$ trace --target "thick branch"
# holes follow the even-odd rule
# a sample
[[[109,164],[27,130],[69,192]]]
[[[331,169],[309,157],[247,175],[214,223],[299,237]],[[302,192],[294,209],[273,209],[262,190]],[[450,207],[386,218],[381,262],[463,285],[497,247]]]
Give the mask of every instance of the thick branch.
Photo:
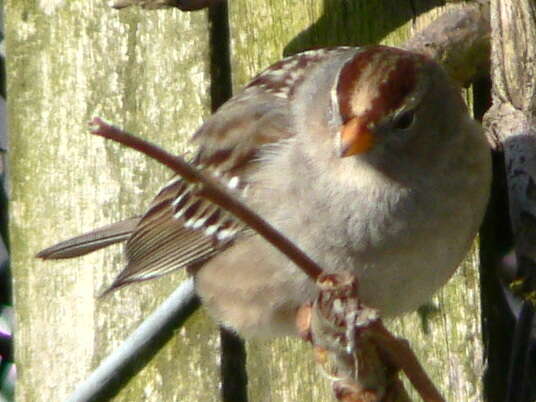
[[[514,108],[521,110],[534,117],[536,112],[536,23],[536,2],[529,0],[507,1],[492,0],[491,5],[491,20],[493,32],[492,43],[492,73],[494,103],[499,102],[511,103]]]
[[[491,4],[491,17],[493,31],[492,48],[493,107],[486,113],[485,124],[498,145],[504,150],[510,206],[510,216],[516,240],[516,251],[520,265],[518,275],[527,278],[527,274],[533,277],[531,288],[536,288],[536,275],[530,267],[523,267],[523,259],[528,259],[532,266],[536,261],[536,160],[536,86],[534,82],[536,75],[536,4],[529,0],[520,0],[515,2],[495,0]]]
[[[467,4],[460,9],[445,13],[423,30],[415,35],[402,46],[407,49],[423,53],[436,60],[444,66],[451,77],[466,86],[479,77],[487,74],[489,70],[490,34],[489,8],[487,4]]]
[[[536,116],[536,3],[532,0],[519,0],[513,1],[491,0],[492,51],[492,67],[491,74],[493,82],[493,107],[486,113],[485,123],[496,143],[504,152],[508,192],[510,218],[515,239],[515,250],[517,263],[515,287],[505,288],[510,298],[520,306],[520,313],[517,319],[510,356],[510,366],[508,376],[508,388],[506,401],[528,400],[531,368],[525,356],[529,355],[531,331],[534,335],[533,323],[535,314],[536,272]]]

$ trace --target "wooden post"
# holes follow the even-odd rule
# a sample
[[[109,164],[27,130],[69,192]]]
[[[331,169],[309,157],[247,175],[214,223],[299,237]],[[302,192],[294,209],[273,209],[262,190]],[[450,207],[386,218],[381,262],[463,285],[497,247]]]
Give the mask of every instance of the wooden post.
[[[183,13],[178,10],[146,11],[135,8],[116,11],[100,0],[29,2],[9,0],[7,6],[9,93],[14,94],[9,101],[12,185],[11,224],[17,317],[16,355],[18,372],[17,397],[19,401],[64,401],[76,387],[185,277],[181,273],[122,290],[102,299],[97,298],[123,266],[121,248],[117,247],[82,258],[63,262],[44,262],[33,258],[36,252],[48,245],[86,230],[142,212],[159,187],[169,179],[170,172],[142,156],[88,134],[87,123],[93,116],[99,115],[142,135],[177,153],[187,151],[186,140],[209,114],[208,35],[206,12]],[[197,315],[163,349],[153,361],[120,392],[117,401],[218,400],[217,334],[213,324]]]
[[[492,40],[491,75],[493,83],[492,94],[493,104],[485,116],[485,122],[499,149],[504,152],[504,176],[506,181],[510,226],[515,244],[514,251],[516,257],[512,269],[504,269],[505,264],[497,250],[504,251],[497,247],[498,241],[490,242],[495,248],[495,263],[484,276],[486,291],[483,305],[488,313],[488,319],[485,324],[486,354],[489,364],[485,374],[487,392],[485,397],[490,401],[526,401],[534,399],[536,392],[534,384],[535,369],[530,350],[533,342],[536,322],[535,305],[536,273],[534,269],[536,258],[536,228],[535,224],[536,204],[533,194],[534,183],[536,179],[536,92],[534,82],[536,71],[534,60],[536,56],[536,4],[529,0],[518,0],[514,1],[492,0],[490,4],[491,14]],[[497,237],[505,234],[498,232]]]

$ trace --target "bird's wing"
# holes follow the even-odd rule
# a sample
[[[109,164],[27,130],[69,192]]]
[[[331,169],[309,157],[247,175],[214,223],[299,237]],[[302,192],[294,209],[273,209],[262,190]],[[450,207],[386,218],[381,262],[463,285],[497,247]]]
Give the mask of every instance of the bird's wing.
[[[344,52],[349,48],[338,48],[313,50],[285,58],[256,76],[243,90],[228,101],[209,118],[193,136],[193,144],[198,147],[192,163],[209,173],[219,178],[240,196],[243,189],[247,187],[252,173],[259,169],[263,161],[257,157],[264,145],[276,143],[294,136],[289,101],[297,85],[303,81],[306,72],[316,64],[334,54]],[[127,265],[112,284],[110,291],[129,283],[154,278],[184,267],[197,266],[231,244],[245,229],[242,223],[206,200],[195,195],[191,186],[176,176],[158,194],[128,240],[126,247]]]
[[[42,258],[67,258],[85,254],[117,242],[127,240],[126,249],[127,265],[115,280],[107,292],[129,283],[155,278],[177,269],[201,263],[232,243],[239,234],[244,233],[244,225],[233,217],[207,201],[196,196],[190,185],[178,177],[174,177],[155,197],[144,215],[111,225],[66,241],[42,251],[37,255]],[[193,143],[197,148],[192,163],[208,173],[218,177],[239,195],[248,185],[249,176],[263,163],[258,157],[262,147],[292,137],[293,133],[289,100],[310,69],[320,61],[349,48],[337,48],[313,50],[288,57],[276,63],[258,75],[240,92],[219,108],[201,127],[193,136]]]
[[[244,232],[244,225],[228,213],[203,198],[198,197],[191,185],[177,176],[161,189],[134,230],[126,245],[127,265],[113,283],[110,289],[114,289],[131,282],[140,281],[157,277],[174,270],[203,262],[222,249],[232,244],[236,236]],[[291,135],[289,114],[286,100],[270,95],[265,94],[254,103],[231,102],[222,107],[195,135],[193,140],[198,148],[193,164],[225,183],[230,190],[240,197],[242,192],[248,185],[248,178],[261,162],[256,159],[263,145],[277,142]]]

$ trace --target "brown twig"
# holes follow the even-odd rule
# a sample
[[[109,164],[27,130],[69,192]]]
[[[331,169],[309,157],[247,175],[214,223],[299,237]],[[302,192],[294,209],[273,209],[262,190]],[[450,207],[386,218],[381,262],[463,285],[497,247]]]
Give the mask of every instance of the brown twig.
[[[435,402],[445,401],[424,370],[413,351],[405,340],[394,337],[384,326],[381,320],[377,320],[371,327],[371,331],[372,341],[379,346],[381,350],[385,353],[395,366],[401,369],[405,374],[424,401]]]
[[[301,250],[263,219],[233,196],[219,183],[190,165],[179,156],[172,155],[161,148],[133,135],[108,124],[96,116],[90,124],[95,126],[91,133],[120,143],[130,148],[135,149],[165,165],[189,182],[200,185],[198,194],[231,213],[247,224],[284,254],[312,279],[316,280],[323,270]]]
[[[304,309],[300,311],[298,324],[300,333],[314,345],[317,361],[332,380],[333,387],[338,400],[347,402],[360,401],[410,401],[397,375],[398,370],[403,371],[424,401],[431,402],[443,402],[443,398],[425,372],[405,340],[397,339],[385,328],[377,311],[362,304],[358,297],[357,279],[351,274],[342,272],[335,274],[321,275],[317,281],[320,292],[311,309]],[[309,328],[304,328],[304,322]]]

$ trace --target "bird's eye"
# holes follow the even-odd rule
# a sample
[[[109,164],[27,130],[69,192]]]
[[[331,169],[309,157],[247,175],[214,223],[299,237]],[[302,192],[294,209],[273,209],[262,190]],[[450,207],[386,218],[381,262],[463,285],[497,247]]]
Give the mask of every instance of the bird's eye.
[[[407,129],[413,124],[415,116],[415,114],[413,110],[409,110],[404,112],[395,118],[393,125],[394,128],[399,130],[403,130]]]

